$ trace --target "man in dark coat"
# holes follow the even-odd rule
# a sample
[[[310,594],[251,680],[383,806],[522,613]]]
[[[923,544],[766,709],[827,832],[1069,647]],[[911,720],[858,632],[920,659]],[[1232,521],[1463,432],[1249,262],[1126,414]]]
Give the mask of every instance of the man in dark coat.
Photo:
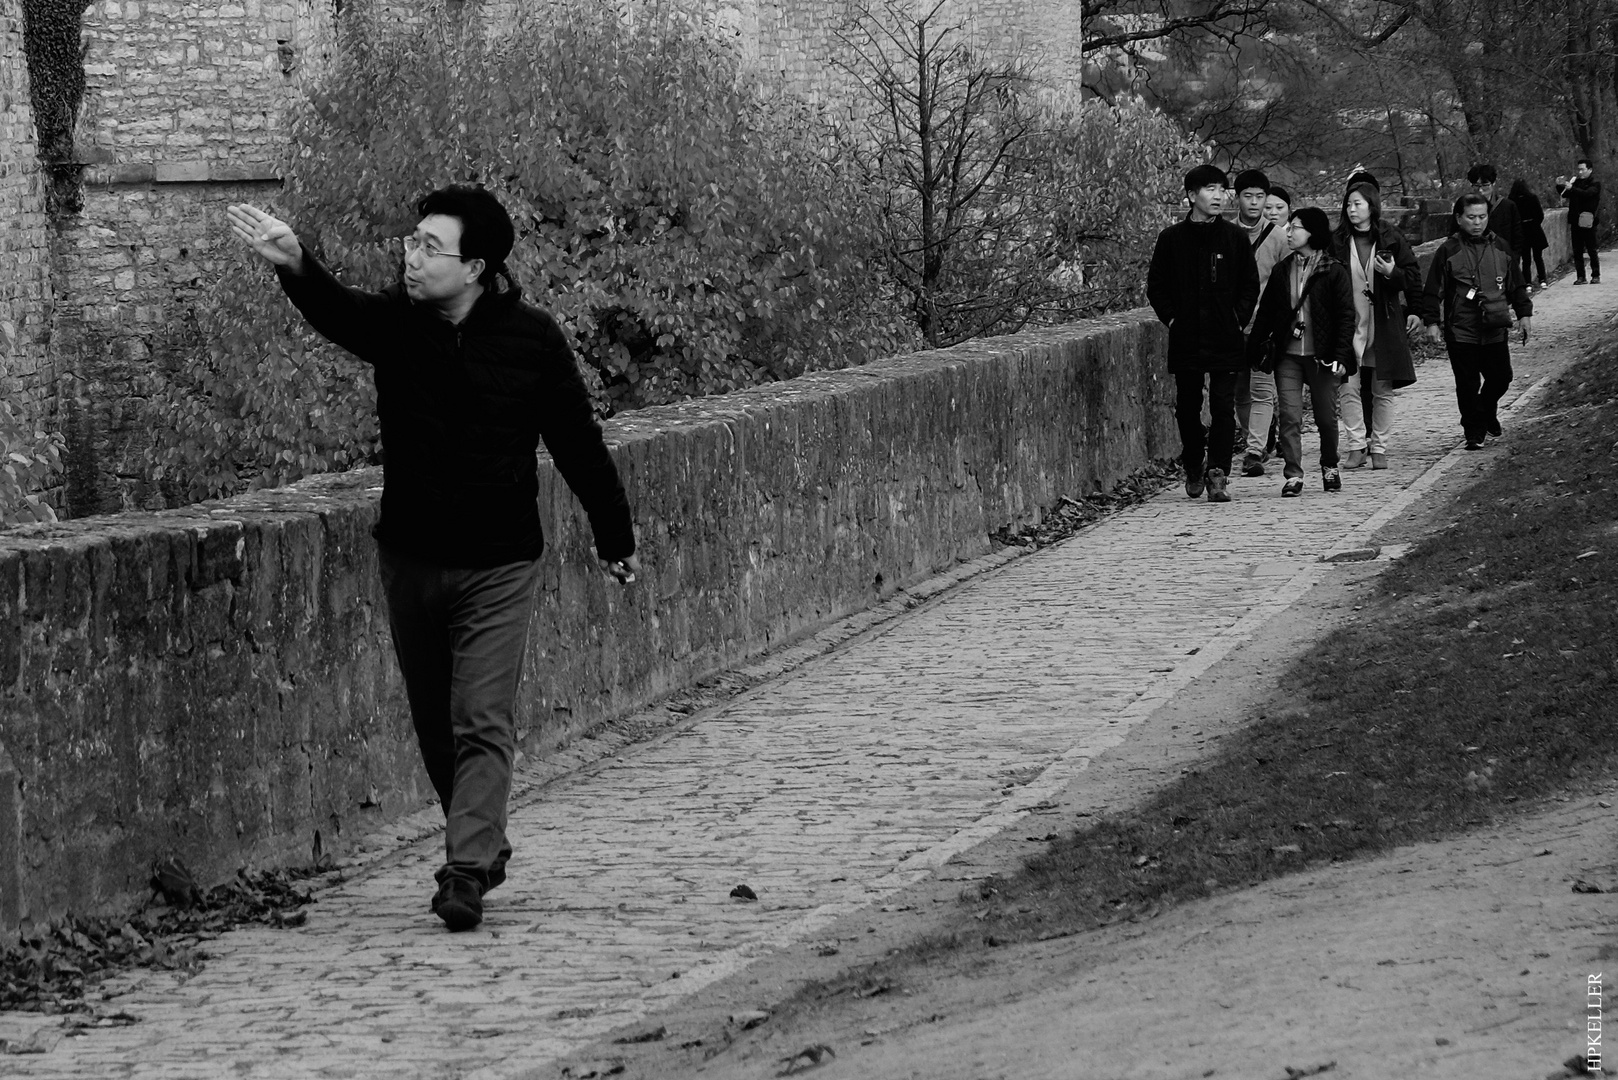
[[[1589,283],[1600,283],[1600,274],[1596,232],[1599,225],[1599,204],[1601,196],[1601,182],[1593,177],[1593,165],[1588,158],[1580,158],[1576,164],[1576,177],[1570,184],[1566,177],[1558,177],[1555,182],[1556,189],[1567,205],[1570,237],[1576,271],[1576,284],[1586,284],[1585,255],[1588,254],[1590,266]]]
[[[1515,255],[1524,249],[1519,211],[1515,203],[1509,198],[1505,198],[1499,190],[1497,171],[1493,164],[1477,164],[1468,172],[1468,179],[1478,194],[1484,197],[1490,210],[1488,230],[1505,243]],[[1452,236],[1457,230],[1451,227]]]
[[[451,930],[468,930],[482,921],[482,894],[502,883],[511,849],[505,831],[515,747],[515,706],[543,539],[538,513],[537,447],[540,439],[588,514],[605,570],[620,582],[632,582],[638,567],[630,510],[577,366],[560,328],[548,314],[525,304],[504,268],[515,234],[509,215],[491,193],[458,185],[431,193],[418,203],[419,225],[403,244],[403,283],[374,294],[344,286],[306,250],[287,224],[249,205],[229,207],[232,231],[273,266],[288,296],[319,332],[374,367],[384,461],[384,484],[375,536],[393,640],[423,758],[446,817],[446,857],[431,908]]]
[[[1169,328],[1167,364],[1176,381],[1176,417],[1181,437],[1187,494],[1194,499],[1206,492],[1209,502],[1229,502],[1228,484],[1236,425],[1235,400],[1238,373],[1246,366],[1244,332],[1259,298],[1259,272],[1246,230],[1220,218],[1229,181],[1223,171],[1210,164],[1191,169],[1184,181],[1191,207],[1185,219],[1160,232],[1148,273],[1147,298],[1159,319]],[[1205,385],[1212,426],[1205,431],[1201,420]]]
[[[1458,406],[1468,451],[1482,449],[1486,437],[1502,435],[1496,407],[1512,380],[1508,326],[1489,326],[1487,306],[1500,306],[1502,299],[1514,311],[1523,343],[1530,339],[1532,303],[1514,254],[1488,228],[1488,206],[1482,194],[1462,195],[1456,221],[1458,229],[1433,256],[1426,283],[1425,319],[1432,341],[1445,343],[1455,377]]]

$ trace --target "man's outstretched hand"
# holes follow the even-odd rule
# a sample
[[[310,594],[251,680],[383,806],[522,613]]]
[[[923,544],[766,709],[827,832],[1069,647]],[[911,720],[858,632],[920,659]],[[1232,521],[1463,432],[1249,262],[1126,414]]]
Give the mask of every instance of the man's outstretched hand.
[[[287,224],[249,204],[233,204],[227,208],[227,215],[233,232],[265,260],[278,267],[285,267],[298,276],[303,273],[303,257],[301,243]]]

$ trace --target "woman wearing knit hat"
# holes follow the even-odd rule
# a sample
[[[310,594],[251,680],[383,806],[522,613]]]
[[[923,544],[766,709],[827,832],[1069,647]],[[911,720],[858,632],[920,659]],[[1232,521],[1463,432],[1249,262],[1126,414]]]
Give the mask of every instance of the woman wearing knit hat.
[[[1357,365],[1354,353],[1355,309],[1349,272],[1326,252],[1331,242],[1331,228],[1325,212],[1309,206],[1293,212],[1286,228],[1291,255],[1274,269],[1249,338],[1248,354],[1251,364],[1273,368],[1279,397],[1279,443],[1284,461],[1283,498],[1302,495],[1302,387],[1309,384],[1320,441],[1320,459],[1323,489],[1328,492],[1340,491],[1337,408],[1337,389]]]

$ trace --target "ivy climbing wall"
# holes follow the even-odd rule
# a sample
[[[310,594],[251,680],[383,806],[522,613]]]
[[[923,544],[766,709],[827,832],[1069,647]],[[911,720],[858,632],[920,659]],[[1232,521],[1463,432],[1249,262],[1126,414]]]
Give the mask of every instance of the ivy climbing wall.
[[[0,0],[0,393],[15,411],[30,417],[42,417],[49,411],[52,381],[46,349],[51,293],[48,223],[45,208],[45,175],[39,160],[25,58],[21,0]]]

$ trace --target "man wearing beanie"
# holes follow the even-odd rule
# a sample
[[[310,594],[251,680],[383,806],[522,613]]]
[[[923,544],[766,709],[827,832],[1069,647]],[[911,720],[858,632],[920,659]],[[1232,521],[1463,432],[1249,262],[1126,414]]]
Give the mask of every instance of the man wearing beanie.
[[[1148,274],[1147,297],[1158,318],[1168,327],[1167,364],[1176,382],[1176,416],[1182,443],[1187,495],[1195,499],[1205,493],[1210,502],[1229,502],[1228,483],[1236,425],[1235,398],[1238,373],[1246,369],[1244,328],[1248,325],[1259,297],[1258,268],[1246,230],[1219,217],[1228,185],[1225,173],[1210,164],[1192,169],[1184,178],[1190,208],[1185,219],[1163,230],[1157,240]],[[1205,389],[1212,420],[1208,431],[1201,424]]]
[[[1238,375],[1236,394],[1237,433],[1235,447],[1243,456],[1241,468],[1243,476],[1255,477],[1264,475],[1263,457],[1275,408],[1276,388],[1273,374],[1244,368]],[[1247,232],[1258,270],[1261,297],[1273,268],[1290,254],[1285,232],[1266,217],[1264,210],[1271,188],[1267,176],[1259,170],[1249,169],[1236,176],[1237,224]],[[1252,325],[1250,320],[1244,329],[1251,333]]]

